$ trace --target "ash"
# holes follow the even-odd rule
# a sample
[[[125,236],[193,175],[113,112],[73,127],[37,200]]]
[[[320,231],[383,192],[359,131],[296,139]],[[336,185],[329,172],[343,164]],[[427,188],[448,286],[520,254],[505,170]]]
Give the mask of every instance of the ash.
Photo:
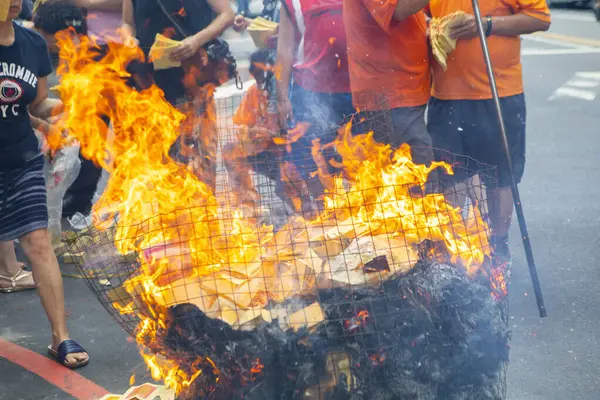
[[[199,368],[204,370],[181,399],[228,399],[419,400],[497,400],[505,398],[505,373],[509,351],[509,335],[504,308],[491,295],[487,278],[468,278],[459,268],[444,264],[420,262],[409,274],[388,280],[376,287],[358,286],[320,290],[317,296],[325,313],[325,320],[310,331],[282,330],[276,320],[249,332],[235,331],[223,322],[210,319],[194,306],[187,304],[171,308],[171,322],[163,340],[162,353],[168,358],[189,361],[190,371]]]

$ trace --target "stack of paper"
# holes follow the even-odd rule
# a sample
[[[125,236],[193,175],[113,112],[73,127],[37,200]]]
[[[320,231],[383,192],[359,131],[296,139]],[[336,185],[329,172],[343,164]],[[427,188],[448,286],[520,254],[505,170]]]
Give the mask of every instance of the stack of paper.
[[[443,70],[447,70],[447,57],[456,48],[456,39],[453,39],[450,35],[450,29],[453,24],[460,23],[467,18],[467,14],[462,11],[458,11],[441,18],[434,18],[430,21],[429,28],[430,31],[429,36],[433,54]]]
[[[11,0],[0,0],[0,21],[6,21],[8,17],[8,15],[10,8]]]
[[[181,67],[181,62],[171,60],[171,56],[172,52],[182,45],[180,42],[171,39],[161,34],[156,34],[155,41],[150,51],[150,58],[153,63],[155,70],[160,70]]]
[[[121,395],[110,394],[103,397],[99,400],[175,400],[175,392],[165,386],[160,386],[147,383],[142,385],[130,388],[125,394]]]
[[[256,47],[261,48],[265,48],[268,44],[267,42],[269,38],[277,33],[278,24],[272,21],[267,20],[261,17],[257,17],[247,29],[251,36],[254,42]]]

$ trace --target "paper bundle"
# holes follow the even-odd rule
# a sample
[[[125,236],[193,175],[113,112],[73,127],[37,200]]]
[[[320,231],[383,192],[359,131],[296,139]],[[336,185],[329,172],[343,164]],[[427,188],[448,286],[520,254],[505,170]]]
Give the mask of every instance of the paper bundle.
[[[458,11],[440,18],[434,18],[430,21],[429,28],[429,36],[433,54],[443,70],[447,70],[447,57],[456,48],[456,39],[450,38],[450,28],[454,23],[459,23],[467,17],[467,14],[462,11]]]
[[[150,50],[149,54],[154,66],[154,70],[161,70],[179,67],[181,66],[181,62],[171,60],[171,56],[172,52],[182,45],[180,42],[171,39],[161,34],[156,34],[155,41]]]
[[[175,392],[165,386],[161,386],[147,383],[142,385],[130,388],[125,394],[121,395],[110,394],[103,397],[99,400],[175,400]]]
[[[256,47],[261,48],[265,48],[269,46],[267,42],[269,38],[277,33],[278,24],[274,22],[265,19],[261,17],[257,17],[251,24],[247,29],[251,36],[253,40]]]
[[[0,21],[6,21],[8,17],[8,12],[9,14],[11,0],[0,0]]]

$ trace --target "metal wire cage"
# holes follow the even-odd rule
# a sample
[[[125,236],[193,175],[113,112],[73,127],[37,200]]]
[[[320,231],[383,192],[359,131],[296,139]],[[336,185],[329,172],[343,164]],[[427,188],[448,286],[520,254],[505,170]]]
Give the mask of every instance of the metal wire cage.
[[[154,376],[177,388],[181,399],[504,399],[509,336],[507,320],[505,271],[494,270],[489,238],[486,186],[494,183],[495,169],[468,158],[446,153],[461,181],[440,173],[417,191],[414,184],[391,179],[388,185],[372,186],[355,184],[366,181],[365,162],[356,164],[355,174],[344,174],[344,162],[336,186],[319,198],[309,191],[307,196],[314,207],[303,207],[302,189],[285,187],[289,174],[281,164],[295,164],[298,160],[283,157],[287,143],[269,148],[270,154],[246,154],[228,159],[234,149],[241,148],[239,128],[230,121],[241,100],[237,98],[217,100],[218,151],[215,201],[167,210],[149,202],[143,221],[123,227],[118,215],[98,216],[92,226],[70,234],[70,250],[89,287],[119,324],[142,344]],[[374,131],[379,138],[394,134],[389,112],[355,116],[355,132]],[[393,174],[398,171],[388,166],[383,173]],[[232,177],[241,170],[248,175]],[[289,201],[295,195],[301,202]]]

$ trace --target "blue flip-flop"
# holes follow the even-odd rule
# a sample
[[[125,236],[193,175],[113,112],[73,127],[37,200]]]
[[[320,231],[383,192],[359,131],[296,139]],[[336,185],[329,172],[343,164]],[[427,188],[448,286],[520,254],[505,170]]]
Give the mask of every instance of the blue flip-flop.
[[[75,369],[83,367],[89,363],[89,354],[87,359],[83,361],[78,362],[74,364],[67,363],[66,358],[69,354],[78,353],[88,353],[80,344],[70,338],[60,343],[57,350],[52,349],[51,346],[48,346],[48,351],[49,355],[56,359],[60,363],[64,366],[71,369]]]

